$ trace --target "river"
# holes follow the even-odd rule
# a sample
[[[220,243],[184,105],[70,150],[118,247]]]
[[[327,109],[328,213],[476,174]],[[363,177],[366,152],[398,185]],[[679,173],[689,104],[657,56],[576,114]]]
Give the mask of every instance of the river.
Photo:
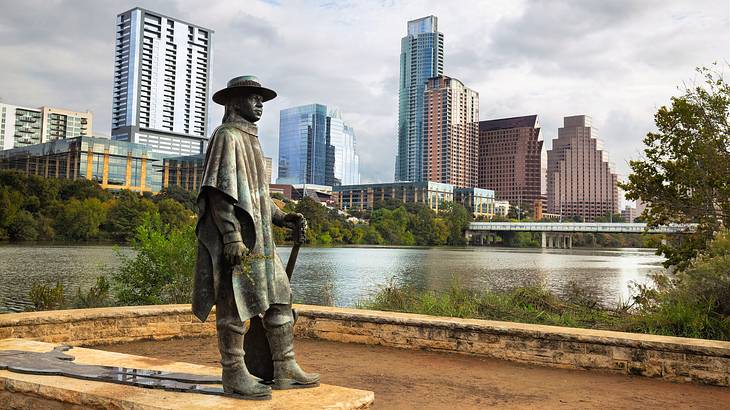
[[[526,249],[481,247],[453,248],[344,247],[340,248],[301,248],[292,282],[295,302],[321,305],[352,306],[391,281],[424,289],[440,290],[448,288],[454,280],[471,289],[506,289],[521,285],[542,283],[559,294],[564,293],[568,284],[574,282],[595,292],[604,304],[611,305],[630,297],[629,283],[648,283],[648,274],[661,270],[662,258],[645,249]],[[119,254],[133,255],[129,248],[106,245],[2,244],[0,248],[0,312],[22,311],[33,307],[27,297],[33,283],[43,282],[52,284],[58,281],[64,285],[68,298],[72,297],[78,287],[87,288],[93,285],[97,276],[111,274],[121,263]],[[291,248],[281,247],[278,252],[285,263]]]

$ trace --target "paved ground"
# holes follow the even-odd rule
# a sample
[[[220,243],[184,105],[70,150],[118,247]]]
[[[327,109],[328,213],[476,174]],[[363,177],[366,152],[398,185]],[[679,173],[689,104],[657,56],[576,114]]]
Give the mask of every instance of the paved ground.
[[[677,384],[651,379],[596,372],[578,371],[546,368],[458,354],[418,351],[354,344],[345,344],[306,339],[295,342],[299,362],[305,370],[320,372],[324,383],[375,391],[376,409],[460,409],[509,408],[542,409],[550,408],[571,409],[599,408],[608,409],[730,409],[730,389],[690,384]],[[214,366],[219,366],[216,340],[212,338],[182,339],[160,342],[140,342],[95,347],[99,349]]]

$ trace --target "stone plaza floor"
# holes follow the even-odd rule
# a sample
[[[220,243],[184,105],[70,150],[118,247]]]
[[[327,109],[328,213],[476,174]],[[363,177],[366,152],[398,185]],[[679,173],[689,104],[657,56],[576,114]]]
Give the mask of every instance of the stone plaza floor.
[[[317,340],[297,339],[295,346],[298,360],[305,370],[322,373],[322,383],[375,391],[375,409],[434,409],[509,408],[540,409],[552,408],[569,409],[601,408],[610,409],[730,409],[730,388],[676,383],[641,377],[612,374],[596,371],[567,370],[519,364],[505,361],[453,353],[406,350],[379,346],[339,343]],[[207,337],[93,346],[97,349],[211,366],[220,366],[216,338]]]

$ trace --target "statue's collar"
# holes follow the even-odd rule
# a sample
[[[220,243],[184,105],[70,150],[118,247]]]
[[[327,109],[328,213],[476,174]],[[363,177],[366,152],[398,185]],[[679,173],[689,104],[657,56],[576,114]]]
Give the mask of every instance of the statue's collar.
[[[223,123],[222,126],[231,126],[239,129],[244,132],[257,136],[258,134],[258,128],[255,124],[248,121],[244,119],[237,119],[229,121]]]

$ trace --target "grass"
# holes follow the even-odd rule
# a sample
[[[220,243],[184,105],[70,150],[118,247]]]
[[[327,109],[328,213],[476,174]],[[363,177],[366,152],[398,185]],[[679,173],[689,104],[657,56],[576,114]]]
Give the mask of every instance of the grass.
[[[417,290],[413,288],[399,286],[391,281],[371,297],[359,303],[358,307],[365,309],[381,310],[465,318],[470,318],[598,329],[614,329],[619,330],[631,315],[629,306],[621,305],[611,309],[600,306],[597,299],[591,293],[572,285],[567,298],[559,298],[542,286],[526,286],[503,292],[491,291],[475,292],[464,288],[457,282],[453,282],[447,290],[441,292]]]

